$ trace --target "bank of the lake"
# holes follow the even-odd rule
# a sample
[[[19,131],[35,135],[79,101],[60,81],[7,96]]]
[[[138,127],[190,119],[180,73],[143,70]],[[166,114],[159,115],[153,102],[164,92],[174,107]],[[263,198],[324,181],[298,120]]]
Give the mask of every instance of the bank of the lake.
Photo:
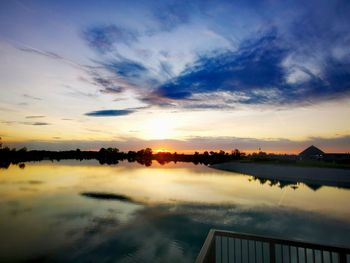
[[[216,169],[228,171],[272,180],[279,180],[298,183],[301,182],[306,184],[350,187],[350,169],[341,169],[317,167],[303,167],[297,166],[276,164],[258,163],[227,162],[212,165],[209,167]]]

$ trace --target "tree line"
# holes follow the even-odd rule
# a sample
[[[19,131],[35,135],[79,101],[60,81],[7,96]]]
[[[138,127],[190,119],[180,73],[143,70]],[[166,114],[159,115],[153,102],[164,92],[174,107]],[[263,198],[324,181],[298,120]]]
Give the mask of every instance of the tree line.
[[[39,161],[46,160],[57,161],[70,159],[83,160],[89,160],[94,159],[98,160],[100,164],[116,164],[120,161],[136,162],[146,166],[150,166],[154,160],[161,164],[165,164],[171,162],[191,162],[195,164],[204,164],[206,165],[240,159],[245,154],[236,149],[229,153],[222,150],[217,152],[213,151],[204,151],[203,153],[195,152],[192,154],[182,154],[166,152],[153,152],[151,148],[147,148],[136,151],[123,152],[116,148],[102,148],[98,151],[83,151],[79,149],[67,151],[56,151],[34,150],[29,151],[25,148],[17,149],[11,149],[8,147],[3,147],[0,143],[0,167],[7,168],[11,164],[21,164],[30,161]]]

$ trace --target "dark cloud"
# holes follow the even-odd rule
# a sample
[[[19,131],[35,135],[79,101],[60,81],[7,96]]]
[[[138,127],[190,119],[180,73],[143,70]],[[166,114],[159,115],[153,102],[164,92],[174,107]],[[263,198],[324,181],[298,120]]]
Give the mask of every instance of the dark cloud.
[[[26,121],[24,122],[17,122],[17,123],[26,125],[41,126],[51,125],[51,123],[43,122],[32,122]]]
[[[50,123],[44,122],[33,122],[35,123],[31,123],[28,125],[41,126],[52,125]]]
[[[89,112],[85,114],[86,116],[99,117],[107,117],[118,116],[122,116],[131,114],[135,112],[134,110],[130,110],[126,109],[127,110],[101,110],[97,111]]]
[[[119,44],[120,43],[124,44],[129,45],[138,40],[138,33],[134,30],[119,26],[115,25],[103,25],[101,26],[94,26],[87,29],[83,32],[83,37],[93,49],[101,53],[104,53],[113,50],[115,44]]]
[[[106,87],[105,89],[99,90],[103,93],[112,94],[118,94],[122,92],[123,90],[123,88],[119,87]],[[112,101],[117,101],[121,99],[119,99],[115,99]]]
[[[342,96],[350,91],[350,62],[336,60],[332,58],[326,58],[322,76],[313,74],[309,69],[298,67],[307,76],[307,80],[300,83],[290,83],[287,81],[288,73],[285,67],[283,67],[283,62],[292,51],[279,35],[276,30],[272,30],[253,39],[245,40],[237,51],[233,51],[219,52],[218,54],[199,57],[197,60],[177,77],[159,87],[155,92],[159,97],[163,97],[174,100],[183,100],[191,98],[197,94],[225,91],[230,92],[237,95],[237,102],[245,104],[284,104],[327,99]]]
[[[140,62],[126,58],[122,56],[118,56],[118,57],[114,59],[107,62],[99,62],[103,69],[109,72],[112,75],[98,79],[98,83],[104,88],[102,92],[111,93],[116,93],[124,91],[128,89],[133,89],[142,94],[145,90],[150,89],[160,84],[158,78],[151,73],[150,69]]]
[[[105,67],[113,72],[119,76],[123,77],[127,79],[139,78],[143,76],[148,71],[146,67],[140,63],[125,58],[123,59],[111,62],[107,64],[105,64]]]
[[[36,122],[26,121],[23,121],[19,122],[15,122],[17,123],[26,125],[41,126],[51,125],[51,123],[45,122],[38,122],[40,121]]]

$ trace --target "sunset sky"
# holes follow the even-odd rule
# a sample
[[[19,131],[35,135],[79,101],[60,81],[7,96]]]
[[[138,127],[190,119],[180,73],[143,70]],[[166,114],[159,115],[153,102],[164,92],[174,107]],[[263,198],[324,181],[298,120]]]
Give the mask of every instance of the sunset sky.
[[[1,0],[0,6],[0,135],[5,145],[33,149],[96,149],[109,146],[126,150],[147,147],[180,151],[238,148],[245,151],[255,151],[260,147],[267,152],[298,152],[311,144],[332,152],[350,152],[350,1],[274,1],[202,1],[39,1]]]

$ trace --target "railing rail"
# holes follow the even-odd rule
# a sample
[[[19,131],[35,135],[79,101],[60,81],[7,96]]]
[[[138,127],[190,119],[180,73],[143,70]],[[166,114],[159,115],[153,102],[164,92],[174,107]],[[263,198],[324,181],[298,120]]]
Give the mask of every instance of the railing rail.
[[[216,230],[212,229],[209,233],[201,250],[197,258],[196,263],[210,263],[212,262],[225,263],[275,263],[350,263],[350,248],[330,246],[290,240],[246,234],[229,231]]]

